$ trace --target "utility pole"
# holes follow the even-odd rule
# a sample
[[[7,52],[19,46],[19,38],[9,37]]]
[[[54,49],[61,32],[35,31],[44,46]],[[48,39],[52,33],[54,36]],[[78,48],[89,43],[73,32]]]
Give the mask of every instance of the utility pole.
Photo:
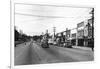
[[[48,34],[48,30],[46,30],[46,34]]]
[[[67,39],[67,34],[68,28],[66,28],[66,37]]]
[[[92,16],[92,39],[94,39],[94,9],[93,7],[91,12]]]
[[[48,30],[46,30],[46,38],[48,38]]]
[[[54,36],[55,38],[56,27],[53,27]]]
[[[90,13],[92,16],[91,20],[92,18],[92,37],[91,39],[92,45],[91,47],[93,52],[94,48],[94,8],[91,8],[91,12]]]
[[[92,46],[92,50],[94,50],[94,9],[93,7],[91,12],[92,16],[92,44],[93,42]]]
[[[92,9],[90,13],[91,15],[92,13],[92,39],[94,39],[94,8],[90,8]]]
[[[78,26],[76,29],[76,46],[78,46]]]

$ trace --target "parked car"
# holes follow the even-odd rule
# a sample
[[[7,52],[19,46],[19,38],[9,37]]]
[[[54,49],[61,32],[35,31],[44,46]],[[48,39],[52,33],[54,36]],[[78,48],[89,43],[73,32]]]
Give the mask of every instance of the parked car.
[[[64,47],[71,48],[72,48],[72,45],[70,41],[66,41],[68,42],[64,43]]]

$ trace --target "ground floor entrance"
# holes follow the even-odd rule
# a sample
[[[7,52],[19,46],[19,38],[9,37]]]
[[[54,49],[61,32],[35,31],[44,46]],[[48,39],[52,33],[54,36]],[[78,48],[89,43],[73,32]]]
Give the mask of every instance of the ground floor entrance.
[[[84,46],[84,39],[78,39],[78,46]]]

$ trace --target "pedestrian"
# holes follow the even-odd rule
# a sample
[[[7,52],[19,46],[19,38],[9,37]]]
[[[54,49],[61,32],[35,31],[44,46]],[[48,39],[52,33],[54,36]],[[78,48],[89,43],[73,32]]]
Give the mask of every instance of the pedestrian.
[[[92,51],[94,51],[94,43],[91,44]]]
[[[94,51],[94,45],[92,45],[92,51]]]
[[[26,46],[26,41],[25,44]]]
[[[59,47],[60,45],[60,38],[57,38],[57,43]]]

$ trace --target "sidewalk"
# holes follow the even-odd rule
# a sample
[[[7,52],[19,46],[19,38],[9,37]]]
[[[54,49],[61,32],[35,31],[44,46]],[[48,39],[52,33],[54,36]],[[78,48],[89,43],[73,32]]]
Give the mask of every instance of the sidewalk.
[[[71,47],[76,48],[86,50],[91,50],[91,48],[90,47],[86,47],[82,46],[84,47],[80,46],[73,46]]]

